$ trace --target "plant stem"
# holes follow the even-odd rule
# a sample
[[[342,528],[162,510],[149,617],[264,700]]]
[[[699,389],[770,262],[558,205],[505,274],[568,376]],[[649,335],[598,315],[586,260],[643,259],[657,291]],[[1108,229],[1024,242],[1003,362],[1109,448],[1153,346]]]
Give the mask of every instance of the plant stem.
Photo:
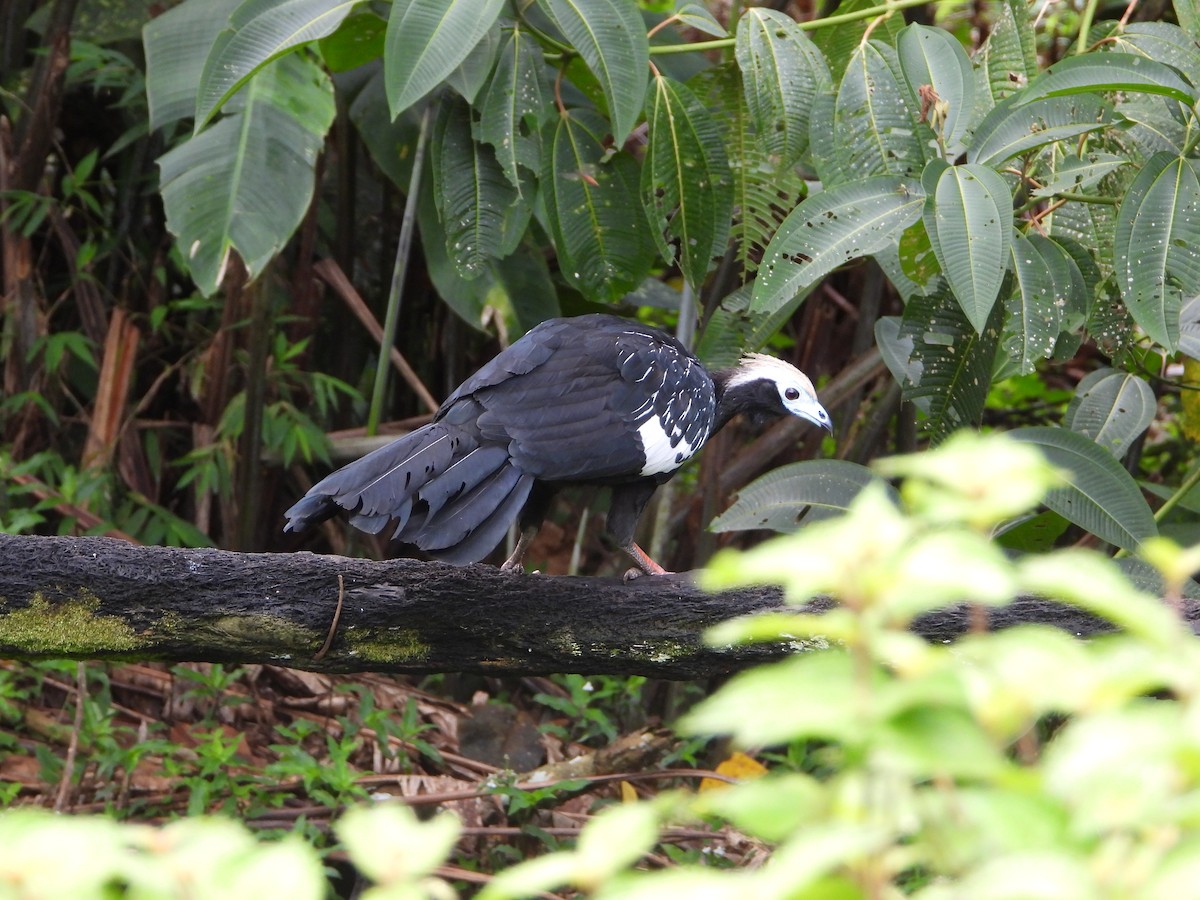
[[[1074,51],[1075,55],[1080,55],[1086,52],[1088,48],[1087,40],[1095,15],[1099,0],[1087,0],[1080,17],[1080,22],[1078,38]]]
[[[376,435],[390,371],[390,349],[394,344],[415,223],[419,192],[422,185],[423,160],[427,143],[430,121],[434,104],[430,103],[425,108],[421,118],[406,201],[395,259],[376,372],[366,427],[366,435]]]
[[[1200,466],[1197,466],[1188,476],[1179,487],[1162,505],[1159,509],[1155,511],[1153,517],[1156,523],[1160,522],[1188,493],[1200,483]]]

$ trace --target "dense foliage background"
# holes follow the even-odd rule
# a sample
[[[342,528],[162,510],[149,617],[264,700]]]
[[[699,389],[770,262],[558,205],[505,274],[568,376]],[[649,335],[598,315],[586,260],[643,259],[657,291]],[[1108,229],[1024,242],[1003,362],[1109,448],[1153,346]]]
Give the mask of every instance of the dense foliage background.
[[[424,422],[439,400],[497,349],[546,317],[610,308],[672,329],[712,367],[764,346],[814,376],[838,428],[831,439],[783,422],[758,435],[740,424],[716,437],[646,517],[653,554],[675,569],[699,566],[744,530],[793,531],[890,492],[865,462],[946,442],[960,429],[1007,430],[1015,440],[986,459],[996,474],[1022,444],[1040,447],[1066,480],[1031,479],[1022,504],[964,525],[1030,557],[1078,543],[1104,550],[1141,578],[1148,567],[1127,558],[1146,547],[1180,593],[1187,582],[1155,536],[1197,539],[1200,232],[1197,108],[1200,92],[1200,16],[1195,5],[989,2],[698,3],[621,0],[185,0],[179,3],[13,0],[0,9],[0,240],[3,268],[0,529],[18,533],[101,533],[152,544],[382,554],[387,549],[332,522],[314,536],[284,537],[279,513],[334,463],[360,455],[378,436]],[[363,772],[418,768],[420,778],[479,776],[456,728],[502,700],[504,723],[483,728],[495,746],[526,726],[535,758],[605,747],[632,729],[673,717],[703,690],[601,680],[316,684],[282,670],[229,673],[202,667],[69,668],[9,666],[0,675],[4,797],[153,817],[180,811],[237,811],[262,824],[325,816],[364,791]],[[776,764],[819,771],[806,741],[837,742],[849,773],[898,722],[946,721],[918,704],[871,719],[878,730],[743,731],[733,711],[706,720],[698,735],[739,730],[747,744],[772,744]],[[604,497],[566,496],[532,552],[543,570],[601,572],[613,564],[597,538]],[[468,828],[517,829],[537,846],[578,830],[577,810],[512,787],[503,816]],[[971,854],[904,858],[845,878],[872,897],[973,866]],[[788,821],[771,833],[723,831],[727,858],[743,863],[804,824]],[[895,823],[846,841],[830,866],[911,834]],[[700,735],[638,765],[718,763]],[[1008,772],[938,768],[962,748],[904,770],[914,778],[1006,778]],[[501,868],[503,830],[458,848],[473,868]],[[891,636],[845,676],[852,695],[868,661],[881,679],[896,675]],[[585,854],[534,886],[602,882]],[[1033,702],[1021,727],[1087,705],[1075,695]],[[1155,687],[1188,694],[1191,683],[1174,671],[1123,684],[1124,696]],[[1009,725],[988,732],[995,753],[1025,733]],[[667,803],[638,821],[651,832],[678,808]],[[943,546],[983,565],[986,552],[954,542]],[[1007,575],[994,599],[1033,583]],[[679,843],[699,859],[701,839],[685,829]],[[953,722],[988,712],[955,705]]]

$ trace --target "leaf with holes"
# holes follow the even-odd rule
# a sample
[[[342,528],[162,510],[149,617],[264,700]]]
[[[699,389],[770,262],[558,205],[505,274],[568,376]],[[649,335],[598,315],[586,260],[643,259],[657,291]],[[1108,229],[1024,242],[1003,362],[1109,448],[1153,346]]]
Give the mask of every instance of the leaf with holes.
[[[978,332],[982,332],[994,306],[1009,262],[1012,230],[1012,197],[1004,180],[992,169],[978,165],[947,166],[938,177],[932,201],[924,210],[924,223],[942,271],[968,319]]]
[[[899,506],[899,498],[894,489],[868,468],[848,461],[831,459],[799,462],[774,469],[740,490],[733,505],[710,524],[710,530],[718,532],[764,529],[787,533],[814,522],[841,514],[864,487],[871,482],[880,482],[888,494]]]
[[[448,99],[442,104],[431,144],[435,196],[445,231],[448,253],[463,277],[469,279],[482,273],[488,260],[503,258],[514,250],[531,218],[532,210],[502,171],[490,146],[472,139],[472,111],[464,99]]]
[[[967,156],[969,162],[995,167],[1013,157],[1058,141],[1070,139],[1109,127],[1113,121],[1113,106],[1095,94],[1066,97],[1051,97],[1020,105],[1005,103],[994,108],[976,128]]]
[[[800,292],[845,263],[877,251],[897,241],[900,233],[919,218],[925,199],[921,186],[914,181],[890,176],[881,176],[835,187],[809,197],[788,215],[766,249],[755,284],[750,308],[753,313],[770,313],[788,303]]]
[[[649,71],[649,46],[644,25],[635,5],[625,0],[537,0],[538,6],[557,27],[582,58],[597,80],[607,103],[614,143],[618,146],[623,144],[636,123],[644,104]]]
[[[976,56],[977,74],[991,99],[989,107],[999,103],[1023,88],[1037,72],[1036,40],[1031,22],[1032,13],[1022,0],[1006,0],[998,5],[996,20],[986,41]],[[979,95],[984,99],[984,90]]]
[[[734,55],[741,72],[746,104],[758,135],[766,151],[777,160],[776,167],[781,169],[793,165],[808,147],[810,111],[817,92],[829,86],[831,79],[823,57],[812,42],[791,17],[770,9],[752,8],[746,10],[738,22]]]
[[[508,179],[518,191],[522,190],[521,169],[536,174],[540,169],[541,151],[539,132],[550,110],[543,100],[548,88],[543,60],[537,42],[518,26],[514,26],[500,49],[495,70],[484,94],[479,110],[479,131],[481,140],[492,145],[498,162]]]
[[[686,86],[660,75],[653,80],[648,108],[648,142],[642,168],[641,189],[642,202],[650,219],[651,231],[666,263],[671,264],[678,258],[679,267],[691,285],[698,290],[714,257],[722,254],[727,241],[733,200],[728,161],[720,136],[710,114]]]
[[[1031,81],[1026,89],[1020,92],[1018,102],[1024,104],[1046,97],[1095,92],[1149,93],[1169,97],[1189,107],[1200,97],[1200,93],[1168,65],[1148,58],[1125,53],[1098,52],[1069,57],[1051,66]]]
[[[1006,315],[1002,343],[1009,358],[1016,363],[1021,374],[1032,372],[1037,362],[1051,355],[1063,324],[1064,308],[1055,293],[1056,280],[1050,265],[1059,264],[1062,272],[1066,273],[1066,261],[1051,254],[1049,260],[1043,256],[1039,244],[1017,233],[1014,238],[1011,250],[1015,288],[1005,304]]]
[[[852,56],[837,92],[833,117],[832,141],[835,158],[828,174],[822,169],[822,177],[829,181],[832,174],[834,184],[857,182],[870,176],[886,175],[918,177],[926,162],[925,141],[933,141],[933,135],[928,125],[918,123],[918,110],[914,109],[909,90],[899,79],[900,66],[895,49],[875,41],[868,41],[860,46]]]
[[[1110,452],[1083,435],[1067,429],[1044,426],[1035,426],[1009,431],[1011,437],[1038,446],[1050,462],[1067,473],[1069,486],[1049,491],[1044,501],[1047,507],[1106,542],[1130,551],[1135,550],[1142,541],[1158,533],[1151,510],[1132,477],[1117,461]]]
[[[1082,434],[1110,451],[1119,460],[1150,424],[1156,412],[1156,399],[1153,391],[1144,379],[1132,373],[1118,371],[1110,368],[1102,368],[1090,373],[1081,380],[1065,414],[1064,423],[1070,430]]]
[[[384,74],[389,107],[393,118],[439,86],[468,56],[498,18],[505,0],[393,0],[385,36]]]
[[[589,110],[574,110],[548,125],[540,184],[544,194],[547,221],[563,278],[587,297],[598,302],[615,302],[645,279],[654,258],[653,243],[646,233],[645,215],[638,198],[638,175],[636,162],[624,151],[610,155],[603,140],[609,132],[607,122]]]
[[[1163,152],[1151,157],[1131,183],[1118,211],[1114,240],[1115,274],[1124,301],[1135,321],[1157,343],[1172,352],[1177,348],[1182,297],[1200,294],[1200,182],[1191,161]]]

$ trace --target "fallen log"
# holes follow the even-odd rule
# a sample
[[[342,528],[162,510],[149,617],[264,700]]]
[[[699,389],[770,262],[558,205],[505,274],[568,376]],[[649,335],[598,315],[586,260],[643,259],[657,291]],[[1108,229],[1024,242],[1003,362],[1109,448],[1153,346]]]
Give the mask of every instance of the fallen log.
[[[712,647],[702,641],[705,629],[731,618],[783,607],[780,591],[768,587],[712,594],[699,590],[687,574],[640,578],[627,583],[607,578],[506,574],[485,564],[461,568],[409,559],[381,562],[304,552],[251,554],[217,550],[135,546],[115,539],[0,535],[0,657],[30,660],[39,658],[114,659],[275,664],[326,672],[378,671],[404,673],[457,672],[521,675],[567,672],[687,679],[721,675],[803,648],[802,644]],[[1110,626],[1073,608],[1043,600],[1024,599],[988,612],[990,628],[1040,621],[1085,636]],[[969,612],[963,606],[924,616],[913,630],[930,640],[951,640],[969,629]]]

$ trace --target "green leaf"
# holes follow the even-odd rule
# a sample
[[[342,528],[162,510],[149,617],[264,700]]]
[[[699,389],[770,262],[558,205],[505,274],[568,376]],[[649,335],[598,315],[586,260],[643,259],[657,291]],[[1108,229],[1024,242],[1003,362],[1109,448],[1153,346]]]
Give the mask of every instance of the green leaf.
[[[635,5],[624,0],[537,0],[538,6],[558,28],[587,64],[599,84],[607,103],[614,143],[621,147],[637,121],[645,101],[649,70],[649,46],[644,25]]]
[[[645,216],[637,197],[638,172],[635,161],[622,151],[610,156],[603,140],[609,131],[607,122],[587,110],[572,110],[547,127],[547,141],[541,185],[544,193],[548,227],[557,251],[560,271],[567,282],[592,299],[601,302],[615,302],[645,278],[653,261],[653,242],[647,237]]]
[[[682,25],[718,38],[728,38],[728,32],[703,4],[695,2],[680,3],[674,14]]]
[[[1084,191],[1094,186],[1107,175],[1124,166],[1132,164],[1132,160],[1112,154],[1097,151],[1088,153],[1083,157],[1067,155],[1055,159],[1055,170],[1052,178],[1033,191],[1033,197],[1052,197],[1059,194],[1067,194],[1073,191]]]
[[[792,18],[774,10],[762,8],[746,9],[738,23],[734,56],[741,71],[746,103],[756,132],[767,153],[776,158],[776,167],[781,169],[793,165],[808,147],[809,117],[816,93],[832,83],[823,57],[809,38]]]
[[[493,145],[497,160],[509,181],[520,191],[522,187],[521,168],[535,174],[541,169],[541,150],[539,132],[551,109],[543,101],[546,85],[544,64],[537,42],[518,26],[514,26],[499,51],[496,67],[479,108],[480,119],[479,128],[480,139]]]
[[[465,100],[457,98],[442,103],[432,145],[434,189],[446,235],[446,249],[465,279],[480,275],[488,259],[502,258],[512,252],[524,232],[532,214],[531,206],[522,200],[517,190],[504,174],[489,145],[477,143],[472,137],[472,111]]]
[[[1157,530],[1151,511],[1131,475],[1117,461],[1110,452],[1085,436],[1066,429],[1046,426],[1019,428],[1008,433],[1012,438],[1037,445],[1050,462],[1067,473],[1070,486],[1051,490],[1044,499],[1047,507],[1106,542],[1133,551],[1141,541],[1156,534]]]
[[[904,399],[927,409],[928,421],[925,427],[934,443],[942,441],[958,428],[977,426],[981,419],[991,380],[992,365],[999,339],[1002,308],[997,304],[983,332],[977,332],[967,320],[959,304],[944,288],[927,295],[916,295],[908,300],[900,326],[891,342],[892,351],[883,356],[902,388]]]
[[[1048,259],[1042,255],[1040,245],[1018,233],[1014,237],[1011,251],[1016,288],[1006,303],[1006,319],[1002,342],[1007,355],[1017,364],[1021,374],[1032,372],[1038,361],[1051,355],[1062,326],[1064,308],[1055,292],[1056,280],[1050,266],[1058,263],[1064,276],[1068,270],[1065,258],[1051,251]]]
[[[504,4],[503,0],[394,0],[385,37],[384,73],[389,109],[394,117],[436,88],[462,63],[491,28]]]
[[[897,15],[885,15],[844,22],[834,27],[819,28],[812,36],[814,44],[823,55],[833,76],[835,84],[840,81],[851,57],[858,51],[869,27],[874,38],[881,43],[894,46],[898,36],[904,25],[904,17]],[[835,9],[839,15],[877,9],[878,5],[874,0],[840,0]]]
[[[182,3],[151,19],[142,30],[146,59],[146,89],[151,129],[159,129],[171,123],[194,115],[196,107],[196,90],[210,49],[223,29],[227,27],[229,16],[243,0],[214,0],[208,3]]]
[[[1190,107],[1200,96],[1195,89],[1168,65],[1143,57],[1122,53],[1100,52],[1068,57],[1050,67],[1032,80],[1014,101],[1024,104],[1046,97],[1092,92],[1142,92],[1170,97]]]
[[[1090,373],[1081,380],[1065,414],[1064,423],[1066,427],[1091,439],[1120,459],[1153,420],[1156,410],[1156,399],[1153,391],[1145,380],[1135,374],[1102,367]]]
[[[1113,106],[1101,98],[1092,94],[1067,97],[1051,97],[1020,105],[1005,103],[994,108],[977,127],[968,154],[969,162],[995,167],[1013,157],[1051,143],[1107,128],[1113,121]]]
[[[732,205],[732,186],[729,176],[729,165],[719,133],[706,107],[683,85],[661,75],[652,81],[648,117],[649,133],[641,180],[641,199],[650,221],[651,230],[665,262],[673,264],[678,256],[680,269],[694,289],[699,290],[713,258],[722,254],[727,243]]]
[[[950,287],[976,331],[982,332],[997,298],[1009,260],[1012,230],[1012,197],[1004,180],[993,169],[969,163],[945,168],[938,178],[931,204],[924,211],[924,222],[939,263]]]
[[[500,24],[496,21],[472,49],[465,59],[447,76],[446,83],[463,98],[469,102],[474,103],[479,92],[493,71],[495,66],[501,38]]]
[[[1006,0],[998,5],[997,18],[985,43],[977,55],[978,73],[994,106],[1021,89],[1038,72],[1035,35],[1030,21],[1032,13],[1021,0]]]
[[[767,473],[738,491],[736,502],[710,524],[710,530],[717,532],[763,529],[786,533],[795,531],[804,526],[844,512],[858,492],[869,483],[883,480],[864,466],[844,460],[829,459],[805,461],[784,466]],[[888,493],[899,504],[898,494],[885,482]]]
[[[913,108],[910,93],[897,77],[900,67],[895,50],[875,40],[861,45],[852,56],[837,92],[833,121],[833,148],[837,158],[835,184],[858,182],[871,176],[886,175],[917,177],[923,169],[926,161],[926,150],[922,142],[933,137],[928,125],[918,124],[918,110]]]
[[[285,244],[306,213],[313,193],[315,163],[334,115],[333,89],[327,75],[315,64],[294,54],[279,59],[256,74],[236,100],[242,108],[159,158],[161,188],[168,226],[177,238],[183,256],[200,291],[208,296],[218,289],[230,252],[237,251],[254,278]]]
[[[1172,23],[1159,21],[1132,22],[1111,37],[1108,46],[1117,51],[1142,56],[1160,63],[1164,63],[1181,72],[1193,86],[1200,85],[1200,51],[1195,43],[1182,28]]]
[[[1173,353],[1179,338],[1179,320],[1182,298],[1200,293],[1200,184],[1191,161],[1165,153],[1157,153],[1146,162],[1130,186],[1118,211],[1115,233],[1115,272],[1122,296],[1135,321],[1157,343]]]
[[[229,16],[229,26],[217,36],[205,62],[195,97],[195,115],[197,132],[209,122],[234,93],[244,86],[251,76],[269,62],[296,47],[331,35],[361,0],[246,0]]]
[[[909,86],[916,95],[923,86],[931,87],[945,108],[940,130],[946,148],[955,147],[965,136],[976,106],[974,75],[970,61],[958,40],[946,30],[914,23],[907,26],[900,33],[897,44],[900,64]]]
[[[359,8],[346,18],[336,32],[318,42],[321,57],[332,72],[339,73],[353,69],[382,57],[384,50],[386,21],[374,12],[366,9]]]
[[[754,287],[750,310],[756,313],[770,313],[790,302],[795,295],[841,265],[881,249],[897,241],[900,233],[919,218],[925,199],[923,191],[915,181],[889,176],[881,176],[835,187],[809,197],[788,215],[766,249]]]

